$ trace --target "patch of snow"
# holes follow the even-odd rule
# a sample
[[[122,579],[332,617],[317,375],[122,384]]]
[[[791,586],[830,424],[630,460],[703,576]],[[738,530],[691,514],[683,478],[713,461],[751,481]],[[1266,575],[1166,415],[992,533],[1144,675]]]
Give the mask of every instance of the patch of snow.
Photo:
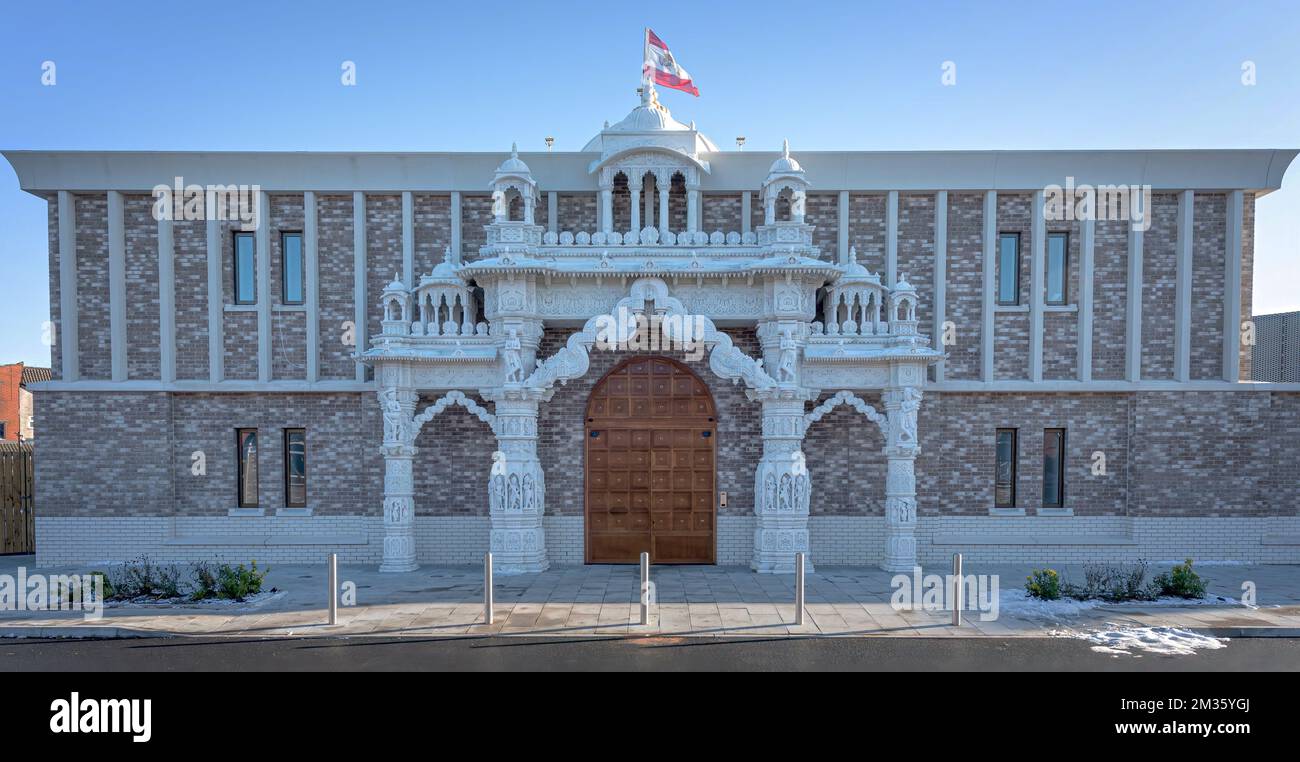
[[[1044,600],[1030,596],[1024,589],[1014,588],[1000,590],[999,601],[999,614],[1023,619],[1036,620],[1058,621],[1063,618],[1074,617],[1098,606],[1101,601],[1081,601],[1073,599],[1063,598],[1056,600]]]
[[[1184,656],[1196,654],[1198,650],[1215,650],[1227,647],[1228,640],[1170,627],[1129,627],[1110,625],[1109,629],[1104,629],[1085,632],[1067,632],[1059,631],[1051,634],[1061,637],[1072,637],[1092,643],[1091,650],[1116,657],[1121,656],[1140,656],[1144,653]]]
[[[105,608],[139,607],[144,608],[230,608],[237,607],[258,608],[272,600],[285,596],[285,590],[265,591],[247,597],[242,601],[219,598],[210,598],[195,602],[187,597],[164,599],[141,598],[121,601],[106,601]]]

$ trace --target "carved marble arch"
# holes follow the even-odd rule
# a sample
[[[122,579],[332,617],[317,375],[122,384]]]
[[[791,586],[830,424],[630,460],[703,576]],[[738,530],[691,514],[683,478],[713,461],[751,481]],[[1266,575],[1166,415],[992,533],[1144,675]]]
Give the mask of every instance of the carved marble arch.
[[[417,438],[424,425],[451,406],[456,405],[463,407],[480,420],[488,424],[495,435],[496,431],[496,417],[486,409],[479,405],[459,390],[453,390],[424,408],[421,412],[415,415],[412,421],[412,441]]]
[[[761,360],[751,357],[735,346],[730,336],[717,328],[708,316],[688,314],[681,301],[670,295],[667,285],[661,278],[647,277],[636,280],[631,286],[628,296],[620,300],[608,314],[599,314],[589,319],[582,329],[569,337],[565,346],[543,361],[538,361],[536,369],[521,384],[526,388],[540,392],[548,391],[556,384],[584,376],[590,368],[590,352],[597,341],[624,341],[631,336],[618,336],[619,328],[632,327],[627,315],[644,314],[658,314],[663,316],[661,327],[666,338],[674,342],[702,343],[708,352],[710,370],[719,377],[736,383],[743,382],[749,390],[770,391],[778,384],[765,370]]]
[[[889,423],[888,416],[881,413],[865,401],[848,391],[840,391],[804,415],[804,432],[813,424],[840,405],[846,404],[865,416],[869,420],[876,424],[888,442],[889,436]]]
[[[708,172],[704,165],[691,157],[672,149],[649,146],[637,146],[614,154],[599,163],[594,171],[598,172],[598,182],[603,187],[611,187],[616,176],[621,174],[634,183],[647,174],[652,174],[663,184],[670,182],[673,174],[682,174],[687,187],[698,187],[701,180],[701,172]]]

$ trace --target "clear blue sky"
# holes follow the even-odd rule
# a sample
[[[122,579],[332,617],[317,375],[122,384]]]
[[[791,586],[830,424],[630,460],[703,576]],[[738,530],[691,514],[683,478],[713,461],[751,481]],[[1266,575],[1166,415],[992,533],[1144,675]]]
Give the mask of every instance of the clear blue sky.
[[[1300,5],[1293,2],[1112,2],[1068,3],[786,2],[528,3],[492,2],[228,2],[219,3],[6,3],[0,13],[0,148],[53,149],[400,150],[506,150],[515,139],[523,150],[544,150],[543,136],[556,136],[556,150],[578,150],[606,119],[620,119],[635,102],[644,25],[654,28],[696,80],[702,97],[661,90],[662,98],[682,121],[693,120],[725,150],[743,133],[751,150],[775,150],[784,136],[798,149],[1286,148],[1300,145]],[[49,364],[41,323],[49,318],[45,203],[20,191],[8,163],[0,164],[0,360]],[[1292,168],[1280,190],[1259,202],[1255,300],[1258,313],[1300,309],[1300,168]],[[358,85],[340,86],[342,61],[356,62]],[[956,62],[957,86],[940,85],[944,61]],[[56,86],[41,86],[42,61],[56,63]],[[1241,84],[1244,61],[1255,63],[1257,85]]]

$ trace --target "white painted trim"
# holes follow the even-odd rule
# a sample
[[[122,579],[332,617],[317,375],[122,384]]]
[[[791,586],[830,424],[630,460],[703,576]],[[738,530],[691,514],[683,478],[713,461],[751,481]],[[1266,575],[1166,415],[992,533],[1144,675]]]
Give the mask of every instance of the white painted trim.
[[[983,258],[983,297],[981,347],[981,379],[986,382],[991,382],[994,376],[996,267],[997,225],[997,191],[989,190],[984,193],[983,226],[983,241],[984,245]]]
[[[240,507],[236,508],[231,508],[227,510],[227,517],[260,517],[265,516],[265,509],[258,507]]]
[[[266,191],[259,191],[257,196],[258,210],[258,226],[255,233],[255,253],[258,299],[258,379],[263,382],[271,381],[272,373],[272,340],[271,307],[274,301],[271,291],[271,252],[270,237],[271,225],[269,195]]]
[[[1243,192],[1238,190],[1228,194],[1227,205],[1224,307],[1223,328],[1223,358],[1222,369],[1224,381],[1240,380],[1240,344],[1241,298],[1243,255],[1242,247],[1243,237],[1242,232],[1244,205]]]
[[[365,192],[353,192],[354,262],[354,324],[355,350],[359,352],[367,345],[368,339],[367,319],[366,222]],[[357,382],[365,382],[366,365],[357,361],[355,368],[355,378]],[[453,221],[453,242],[458,238],[458,222]],[[457,195],[453,193],[453,208],[457,209],[459,205]]]
[[[319,380],[319,258],[318,213],[316,193],[308,190],[304,195],[303,205],[304,211],[304,228],[303,239],[306,275],[306,324],[305,328],[306,350],[306,379],[310,384]]]
[[[1028,314],[1030,311],[1030,305],[1026,304],[1004,305],[994,304],[994,311],[996,314],[1011,313],[1015,313]]]
[[[1065,393],[1110,392],[1126,393],[1135,392],[1256,392],[1267,393],[1280,392],[1287,393],[1300,392],[1300,383],[1284,383],[1201,381],[1179,382],[1169,380],[1132,382],[1116,380],[1095,380],[1087,382],[1068,380],[1047,380],[1039,382],[1020,380],[1011,380],[990,382],[949,380],[942,383],[928,384],[925,390],[933,392],[970,393]]]
[[[558,235],[558,193],[555,191],[548,191],[547,196],[548,201],[547,208],[547,231]]]
[[[1095,220],[1090,217],[1081,222],[1081,248],[1080,285],[1077,358],[1078,364],[1078,379],[1082,382],[1089,382],[1092,376],[1094,288],[1095,270]]]
[[[1130,223],[1128,237],[1128,254],[1126,300],[1125,380],[1135,383],[1141,379],[1142,342],[1143,254],[1143,230]]]
[[[934,265],[933,318],[932,346],[943,350],[944,324],[946,320],[946,265],[948,254],[947,223],[948,215],[948,191],[937,191],[935,199],[934,243]],[[944,379],[945,363],[941,360],[934,367],[935,380],[941,383]]]
[[[1176,270],[1174,358],[1174,379],[1180,381],[1188,381],[1190,376],[1191,300],[1193,262],[1194,210],[1194,190],[1185,190],[1179,196],[1177,217],[1176,252]]]
[[[175,361],[175,293],[174,258],[174,232],[172,219],[159,219],[157,226],[157,244],[159,287],[159,303],[160,381],[167,383],[175,381],[176,374]]]
[[[1030,317],[1030,345],[1028,375],[1031,381],[1042,381],[1044,327],[1043,322],[1044,279],[1045,263],[1045,193],[1041,190],[1035,190],[1032,197],[1031,225]]]
[[[1025,517],[1026,513],[1024,508],[1016,507],[995,507],[988,508],[988,515],[992,517]]]
[[[836,261],[841,264],[849,263],[849,229],[850,199],[848,191],[839,191],[838,196],[838,214],[837,253]]]
[[[161,544],[168,546],[292,546],[315,545],[327,546],[352,545],[367,545],[368,537],[363,533],[345,534],[311,535],[285,534],[259,534],[237,535],[206,534],[165,537]]]
[[[220,222],[214,219],[207,219],[206,224],[208,324],[209,354],[209,381],[220,382],[224,380],[224,301],[221,235]]]
[[[414,251],[414,223],[413,192],[404,190],[401,195],[402,208],[401,212],[402,244],[402,282],[409,288],[414,288],[415,284]]]
[[[82,380],[74,382],[60,381],[42,382],[28,386],[35,391],[76,392],[183,392],[187,393],[218,392],[246,393],[251,392],[280,393],[324,393],[369,392],[375,388],[373,382],[339,381],[322,381],[311,383],[301,380],[275,380],[265,383],[249,380],[228,380],[215,383],[201,380],[179,380],[171,383],[149,380],[119,382]]]
[[[897,263],[898,241],[899,191],[891,189],[886,196],[885,266],[886,272],[886,285],[892,289],[897,282],[898,272]]]
[[[75,198],[71,192],[59,191],[57,203],[58,209],[58,233],[60,288],[59,298],[60,308],[60,325],[56,326],[57,334],[54,340],[59,344],[61,356],[61,375],[64,380],[75,381],[79,379],[78,328],[78,287],[76,241]]]
[[[458,262],[463,262],[462,249],[462,200],[461,193],[454,190],[451,194],[450,225],[450,245],[454,260]],[[435,251],[435,262],[440,261],[439,253]]]
[[[1074,509],[1069,507],[1059,508],[1044,507],[1036,509],[1036,516],[1048,518],[1070,517],[1074,517]]]
[[[752,196],[750,191],[744,191],[741,195],[741,229],[742,235],[752,231],[751,219],[752,211]]]
[[[128,351],[126,323],[125,235],[124,206],[122,193],[110,190],[107,195],[108,276],[111,372],[111,378],[115,381],[127,381],[127,359]]]
[[[1126,535],[1093,535],[1078,533],[1055,535],[968,532],[964,533],[936,534],[932,536],[931,545],[978,545],[1051,546],[1055,545],[1106,546],[1134,546],[1138,544],[1133,537]]]

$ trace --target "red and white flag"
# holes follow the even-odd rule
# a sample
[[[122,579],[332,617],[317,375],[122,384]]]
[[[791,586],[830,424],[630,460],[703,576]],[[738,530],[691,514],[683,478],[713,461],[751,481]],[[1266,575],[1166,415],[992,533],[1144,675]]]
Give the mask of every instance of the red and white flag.
[[[658,85],[687,92],[698,97],[700,92],[694,85],[689,74],[678,64],[663,41],[650,29],[646,27],[644,53],[643,76]]]

